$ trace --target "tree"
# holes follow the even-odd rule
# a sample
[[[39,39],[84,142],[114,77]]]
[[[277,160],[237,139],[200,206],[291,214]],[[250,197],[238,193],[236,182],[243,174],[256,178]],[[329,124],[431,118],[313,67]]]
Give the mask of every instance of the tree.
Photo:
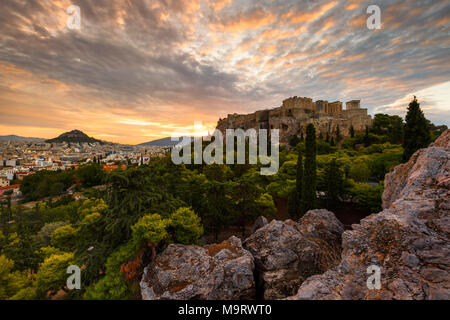
[[[195,213],[192,209],[184,207],[185,208],[180,208],[171,215],[170,220],[169,226],[174,239],[176,243],[187,244],[197,244],[198,240],[203,234],[204,231],[201,222],[201,220]]]
[[[342,140],[342,135],[341,137],[340,128],[338,124],[336,131],[336,142],[338,142]]]
[[[300,140],[297,135],[293,135],[290,139],[289,141],[289,145],[292,147],[296,147],[297,145],[300,141]]]
[[[403,147],[404,145],[403,161],[407,162],[412,155],[419,149],[427,147],[431,141],[430,130],[428,123],[421,109],[416,97],[414,99],[409,105],[408,110],[406,117],[406,122],[404,132],[404,138]]]
[[[354,164],[350,167],[349,174],[349,178],[353,179],[358,182],[364,182],[369,180],[371,173],[369,168],[367,164],[363,162],[359,162]]]
[[[330,146],[335,146],[335,144],[334,137],[331,137]]]
[[[304,207],[304,212],[315,208],[316,202],[316,181],[317,177],[316,168],[317,167],[316,160],[316,141],[315,128],[313,124],[308,124],[306,131],[305,157],[304,172],[304,176],[302,190],[302,204]]]
[[[14,261],[8,258],[4,255],[0,255],[0,300],[5,300],[12,297],[16,293],[23,288],[30,285],[29,280],[26,275],[16,271],[13,271],[14,267]]]
[[[343,184],[344,180],[343,177],[343,173],[338,164],[334,157],[327,167],[325,172],[327,183],[327,188],[326,192],[327,200],[327,208],[330,209],[336,208],[339,201],[339,196],[341,195],[343,188]]]
[[[403,135],[404,125],[403,120],[401,117],[397,116],[391,116],[391,126],[389,132],[389,139],[390,143],[395,144],[402,144],[403,140]]]
[[[352,138],[356,137],[355,136],[355,131],[353,125],[351,125],[349,131],[351,139]]]
[[[304,213],[303,210],[302,200],[303,178],[303,164],[302,155],[301,151],[299,151],[297,163],[296,168],[296,184],[294,189],[291,193],[288,200],[288,206],[289,214],[293,217],[297,218]]]
[[[39,271],[36,278],[36,282],[38,290],[38,295],[41,297],[45,296],[49,291],[52,293],[57,291],[65,286],[68,275],[67,274],[67,269],[69,266],[74,264],[74,253],[64,253],[62,254],[56,254],[46,258],[40,266]]]
[[[365,148],[366,146],[367,148],[370,144],[369,130],[368,126],[366,126],[364,138],[363,140]]]
[[[64,250],[70,250],[74,245],[76,237],[76,231],[73,227],[69,225],[65,225],[58,228],[52,232],[51,237],[51,245],[59,249]]]

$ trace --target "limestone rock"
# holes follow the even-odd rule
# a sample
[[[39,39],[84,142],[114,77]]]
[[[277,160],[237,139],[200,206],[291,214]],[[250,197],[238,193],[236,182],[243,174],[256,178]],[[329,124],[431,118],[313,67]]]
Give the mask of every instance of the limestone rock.
[[[143,300],[214,300],[251,299],[255,298],[254,263],[252,255],[242,247],[241,240],[233,236],[229,239],[221,243],[202,247],[190,245],[170,244],[162,254],[157,256],[154,262],[145,268],[143,277],[140,285]]]
[[[450,175],[450,130],[447,130],[437,141],[428,148],[417,151],[406,164],[395,167],[386,177],[383,198],[383,211],[363,219],[359,225],[354,225],[353,230],[344,232],[342,236],[342,259],[339,265],[323,274],[310,277],[301,286],[297,294],[289,299],[450,299],[450,193],[449,189]],[[369,289],[367,283],[369,276],[367,270],[372,264],[381,268],[381,289]]]
[[[254,223],[251,230],[251,234],[252,234],[257,230],[267,225],[268,223],[268,219],[263,216],[261,216],[257,218]]]
[[[284,298],[295,293],[304,279],[311,275],[323,272],[338,263],[340,254],[340,234],[344,231],[343,226],[330,211],[323,210],[315,210],[307,213],[299,223],[289,220],[283,222],[274,220],[264,227],[259,229],[244,241],[244,247],[251,252],[255,260],[257,278],[257,287],[263,291],[263,298],[268,300]]]

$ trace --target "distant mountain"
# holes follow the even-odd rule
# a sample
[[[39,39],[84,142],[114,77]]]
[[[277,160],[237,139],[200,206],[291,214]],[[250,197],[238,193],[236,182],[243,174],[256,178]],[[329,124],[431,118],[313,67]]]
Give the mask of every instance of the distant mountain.
[[[5,136],[0,136],[0,141],[32,141],[36,142],[43,141],[46,139],[40,138],[29,137],[25,137],[14,135],[7,135]]]
[[[79,130],[73,130],[69,132],[67,132],[62,134],[56,138],[47,140],[44,142],[51,143],[64,143],[62,142],[71,143],[98,143],[103,144],[106,142],[90,137],[81,131]]]
[[[137,145],[140,146],[158,146],[162,147],[167,146],[174,146],[181,142],[181,138],[180,137],[178,141],[174,141],[170,140],[173,138],[169,137],[165,137],[167,138],[164,138],[148,142]]]

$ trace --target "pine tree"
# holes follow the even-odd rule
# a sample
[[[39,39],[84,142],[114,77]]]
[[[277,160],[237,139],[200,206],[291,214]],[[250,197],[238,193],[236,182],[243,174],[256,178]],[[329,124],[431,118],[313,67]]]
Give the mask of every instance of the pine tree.
[[[404,131],[403,148],[404,146],[403,160],[404,162],[408,161],[411,156],[419,149],[427,147],[431,141],[430,131],[428,123],[421,109],[416,97],[414,97],[414,100],[409,104]]]
[[[302,192],[301,202],[303,207],[304,212],[315,208],[316,200],[316,138],[315,129],[313,124],[309,124],[306,130],[305,159]]]
[[[351,139],[352,137],[353,139],[355,135],[355,131],[353,125],[351,125],[349,131]]]

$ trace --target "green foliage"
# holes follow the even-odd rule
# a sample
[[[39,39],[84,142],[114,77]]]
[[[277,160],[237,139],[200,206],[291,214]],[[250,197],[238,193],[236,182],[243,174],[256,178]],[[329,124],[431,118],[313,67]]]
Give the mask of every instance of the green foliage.
[[[67,222],[59,221],[55,221],[57,222],[53,222],[45,224],[37,234],[35,237],[35,241],[39,243],[40,246],[44,247],[49,245],[51,241],[51,237],[54,231],[61,227],[68,225],[68,223]]]
[[[107,260],[105,266],[105,276],[102,278],[92,286],[88,288],[83,296],[84,299],[91,300],[116,300],[133,299],[138,294],[138,290],[137,286],[126,280],[124,276],[121,272],[121,268],[122,264],[133,259],[136,256],[138,249],[133,241],[131,241],[126,244],[121,246],[118,251],[114,252]]]
[[[70,170],[66,171],[58,172],[43,170],[32,175],[25,177],[22,182],[20,189],[26,201],[32,201],[46,197],[51,196],[55,196],[60,194],[64,191],[71,186],[74,180],[74,172]]]
[[[36,289],[31,287],[27,287],[20,290],[14,295],[10,298],[8,299],[11,300],[36,300],[37,298]]]
[[[317,153],[318,155],[329,154],[335,152],[336,152],[337,148],[333,146],[333,145],[322,140],[317,140],[316,143],[317,149]]]
[[[408,110],[406,117],[406,122],[404,132],[404,141],[403,145],[404,147],[403,160],[404,162],[408,161],[411,156],[419,149],[427,147],[431,141],[430,128],[426,119],[421,109],[416,97],[414,99],[409,105]]]
[[[403,119],[397,115],[392,116],[385,114],[376,114],[374,118],[373,127],[372,125],[371,132],[378,135],[385,135],[389,138],[389,142],[393,144],[401,144],[403,140],[403,132],[404,126]]]
[[[66,285],[67,277],[67,269],[69,266],[74,264],[74,253],[64,253],[62,254],[56,254],[46,258],[40,266],[39,271],[36,277],[37,292],[39,296],[45,296],[47,292],[55,292],[62,288]]]
[[[135,225],[131,227],[133,234],[133,241],[137,244],[147,241],[151,243],[157,243],[166,238],[168,234],[166,230],[168,225],[168,221],[163,219],[160,215],[156,214],[147,215],[139,219]]]
[[[0,300],[5,300],[13,296],[23,288],[30,284],[30,280],[26,274],[17,271],[13,272],[14,261],[10,259],[3,255],[0,255]]]
[[[201,223],[201,219],[197,216],[193,210],[189,208],[180,208],[171,215],[169,224],[173,234],[173,238],[176,243],[187,244],[196,244],[198,240],[203,234],[204,231]]]
[[[85,165],[77,169],[75,175],[81,182],[84,187],[90,187],[97,186],[103,184],[106,177],[106,174],[102,169],[101,165],[97,164],[93,163],[95,164],[91,164]]]
[[[288,210],[291,217],[297,218],[304,213],[302,201],[303,180],[304,176],[302,156],[302,152],[299,152],[297,161],[296,170],[296,182],[295,186],[289,195],[288,200]]]
[[[445,125],[441,125],[437,126],[432,123],[428,120],[427,120],[429,128],[430,128],[431,140],[433,142],[449,128]]]
[[[302,191],[302,204],[304,207],[304,212],[315,208],[316,204],[316,181],[317,175],[316,170],[317,166],[316,161],[316,140],[315,129],[313,125],[309,124],[306,129],[306,143],[304,171],[304,175]]]
[[[384,189],[382,183],[377,186],[372,186],[368,184],[364,183],[351,183],[351,186],[349,190],[350,194],[355,198],[360,207],[366,209],[371,212],[374,213],[378,212],[382,210],[381,203],[381,197]]]
[[[69,250],[72,248],[76,238],[77,232],[71,225],[66,225],[61,227],[60,227],[53,231],[51,235],[51,245],[62,250]]]
[[[368,166],[365,162],[360,162],[353,164],[350,168],[349,174],[349,178],[353,179],[358,182],[365,182],[369,180],[371,174],[370,170]]]
[[[296,147],[298,143],[302,142],[301,141],[298,137],[297,135],[293,135],[290,139],[289,141],[289,145],[292,147]]]
[[[337,207],[339,201],[339,197],[342,195],[343,191],[344,179],[344,175],[337,162],[335,158],[333,158],[326,170],[325,174],[327,182],[327,189],[326,193],[327,207],[328,209],[332,209]]]

